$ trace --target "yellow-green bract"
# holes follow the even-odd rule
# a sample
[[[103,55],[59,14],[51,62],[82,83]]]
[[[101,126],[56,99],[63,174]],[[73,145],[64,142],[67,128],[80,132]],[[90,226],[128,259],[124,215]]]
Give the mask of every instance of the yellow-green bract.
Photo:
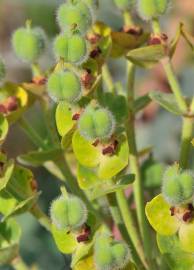
[[[60,34],[62,35],[57,36],[54,43],[54,51],[57,58],[63,58],[65,62],[68,62],[76,64],[80,64],[87,60],[88,56],[88,43],[85,38],[78,34],[69,35],[67,34]]]
[[[142,18],[143,19],[147,20],[151,20],[152,18],[156,18],[161,15],[163,15],[166,11],[168,7],[170,0],[137,0],[137,6],[139,14]]]
[[[24,27],[17,29],[14,33],[12,39],[12,45],[16,55],[20,59],[26,62],[32,63],[36,62],[43,52],[45,48],[45,35],[43,30],[39,28],[31,28],[29,27],[25,28]]]
[[[57,102],[60,101],[66,101],[70,103],[76,102],[80,99],[82,91],[82,84],[81,82],[78,74],[71,70],[60,70],[62,71],[57,71],[51,74],[48,80],[47,86],[48,92],[50,96],[53,100]]]
[[[77,29],[80,33],[84,34],[88,31],[92,24],[93,20],[93,16],[92,9],[86,4],[82,1],[77,2],[76,0],[75,2],[62,4],[59,8],[57,12],[57,20],[59,25],[64,32],[70,32],[73,30]]]
[[[113,239],[109,236],[105,235],[101,235],[96,238],[95,245],[95,249],[94,253],[95,261],[96,268],[99,270],[114,270],[123,269],[128,263],[130,259],[130,252],[128,246],[124,243],[126,242],[111,240]]]
[[[85,138],[89,140],[98,139],[103,139],[110,138],[114,131],[115,125],[115,120],[111,112],[104,108],[98,107],[94,107],[90,104],[85,110],[81,116],[78,123],[79,128],[81,135]]]
[[[182,204],[188,201],[189,200],[191,200],[194,193],[194,178],[191,172],[189,171],[182,171],[184,172],[179,171],[179,170],[176,165],[175,166],[169,167],[166,171],[164,175],[163,183],[162,188],[162,192],[166,201],[172,205]]]
[[[65,230],[65,229],[70,230],[76,230],[78,229],[86,222],[87,218],[87,209],[85,205],[82,201],[82,200],[75,196],[70,196],[64,197],[62,194],[60,197],[52,202],[50,212],[52,222],[58,229]]]

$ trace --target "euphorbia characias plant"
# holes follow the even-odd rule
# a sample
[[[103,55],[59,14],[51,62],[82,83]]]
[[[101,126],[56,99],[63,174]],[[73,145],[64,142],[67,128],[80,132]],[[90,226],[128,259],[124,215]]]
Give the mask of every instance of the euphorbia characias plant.
[[[174,71],[171,61],[180,37],[184,38],[190,47],[194,47],[191,36],[185,29],[183,24],[179,25],[178,33],[170,43],[166,33],[162,33],[159,18],[165,15],[173,1],[161,0],[113,0],[114,8],[119,10],[124,19],[121,31],[116,31],[97,19],[97,8],[103,8],[104,1],[86,0],[67,0],[59,6],[56,12],[56,18],[60,31],[52,44],[56,62],[45,71],[40,68],[39,61],[49,42],[43,30],[34,26],[29,19],[24,26],[16,29],[12,36],[11,43],[16,56],[21,60],[29,64],[32,70],[32,81],[18,84],[6,82],[4,78],[6,71],[3,60],[0,60],[0,141],[1,145],[0,160],[0,266],[10,264],[17,270],[35,269],[26,265],[19,253],[18,249],[21,233],[20,227],[15,220],[15,216],[29,211],[46,230],[50,232],[60,252],[71,257],[71,270],[157,270],[194,270],[194,173],[190,165],[190,159],[194,144],[194,96],[185,97]],[[180,146],[180,157],[168,166],[154,160],[151,148],[137,150],[135,116],[152,101],[158,103],[164,109],[182,119],[182,136]],[[171,90],[169,94],[157,91],[152,91],[141,97],[135,91],[136,70],[140,68],[148,69],[158,63],[163,67]],[[26,166],[42,166],[62,182],[58,197],[51,202],[48,215],[41,210],[38,203],[39,196],[45,196],[39,190],[32,171]],[[34,151],[19,154],[17,162],[7,157],[2,148],[11,125],[17,122],[36,147]],[[38,101],[45,120],[46,138],[42,138],[35,128],[26,120],[23,114]],[[109,58],[113,59],[122,58],[126,61],[127,71],[127,86],[122,89],[115,83],[108,64]],[[150,31],[137,24],[132,16],[136,13],[150,27]],[[127,189],[131,191],[133,200],[128,200],[125,193]],[[157,191],[161,182],[161,194]],[[115,234],[115,226],[119,233]]]

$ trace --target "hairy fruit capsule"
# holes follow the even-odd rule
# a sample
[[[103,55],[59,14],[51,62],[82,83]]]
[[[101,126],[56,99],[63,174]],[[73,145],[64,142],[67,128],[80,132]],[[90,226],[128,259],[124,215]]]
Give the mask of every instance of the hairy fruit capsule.
[[[12,45],[16,55],[20,59],[24,61],[29,63],[33,63],[37,61],[44,51],[45,47],[45,35],[42,29],[38,28],[32,28],[28,26],[29,27],[24,28],[24,27],[17,29],[14,33],[12,39]]]
[[[114,270],[123,269],[128,263],[130,259],[130,252],[128,246],[124,243],[125,242],[112,240],[110,236],[102,235],[96,239],[95,246],[95,252],[94,252],[96,268],[99,270]]]
[[[166,11],[169,5],[170,0],[138,0],[137,2],[138,12],[141,17],[146,20],[151,20],[152,18],[156,18],[161,15],[163,15]]]
[[[48,92],[51,98],[55,101],[66,101],[70,103],[73,103],[79,100],[81,96],[82,90],[82,84],[78,75],[74,72],[70,70],[63,70],[52,73],[48,80],[47,86]]]
[[[81,64],[85,61],[86,61],[89,55],[88,52],[88,44],[85,38],[78,34],[69,35],[65,34],[61,34],[55,39],[54,46],[54,51],[57,58],[63,58],[65,62],[68,62],[76,64]]]
[[[62,195],[57,199],[52,202],[50,212],[52,222],[58,229],[63,230],[76,230],[78,229],[86,222],[87,218],[87,210],[85,205],[79,197],[71,196],[65,197]]]
[[[182,204],[186,202],[191,199],[194,193],[194,178],[190,171],[183,171],[183,172],[175,170],[173,167],[169,167],[171,168],[168,168],[164,175],[164,177],[162,189],[163,194],[166,200],[167,201],[172,205],[177,205]],[[171,173],[174,169],[174,174]]]
[[[78,123],[79,128],[81,135],[87,139],[91,140],[98,139],[103,139],[110,138],[114,131],[115,125],[115,120],[111,112],[104,108],[98,107],[93,107],[89,105],[81,116]]]
[[[72,1],[72,3],[68,3],[62,4],[59,8],[57,12],[57,17],[58,23],[60,27],[64,32],[69,33],[76,29],[77,30],[82,34],[85,34],[91,26],[93,22],[93,16],[91,8],[85,3],[82,1],[76,2],[78,1]]]
[[[133,1],[131,0],[114,0],[115,5],[120,9],[123,10],[128,10],[131,6]]]

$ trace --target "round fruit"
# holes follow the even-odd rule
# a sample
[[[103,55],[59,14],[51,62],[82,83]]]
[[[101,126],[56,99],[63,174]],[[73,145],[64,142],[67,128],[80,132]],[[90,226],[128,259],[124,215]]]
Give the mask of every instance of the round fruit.
[[[81,135],[87,139],[91,140],[98,139],[103,139],[110,138],[114,131],[115,125],[115,121],[113,115],[107,109],[98,107],[93,107],[89,105],[81,116],[78,123],[79,124],[79,128]]]
[[[57,102],[60,101],[66,101],[70,103],[72,103],[78,101],[81,96],[82,90],[82,85],[80,79],[77,74],[70,70],[63,70],[55,72],[49,77],[47,86],[49,94],[52,99]]]
[[[114,0],[115,3],[118,8],[122,10],[126,10],[130,8],[132,3],[132,0]]]
[[[91,26],[93,21],[92,13],[91,10],[88,5],[81,1],[77,2],[76,0],[75,2],[62,4],[59,8],[57,12],[57,17],[58,23],[61,28],[64,32],[73,32],[71,31],[77,29],[80,33],[85,34]]]
[[[194,178],[190,171],[179,172],[175,171],[174,175],[172,175],[173,167],[169,167],[164,175],[164,179],[162,189],[163,194],[166,200],[167,201],[172,205],[177,205],[182,204],[191,199],[194,193]],[[170,173],[169,175],[169,171],[171,171]]]
[[[128,246],[124,243],[125,242],[112,240],[112,238],[106,235],[102,235],[96,239],[95,246],[95,250],[94,254],[95,258],[95,263],[98,270],[115,270],[122,269],[129,263],[130,257],[130,252]]]
[[[76,230],[80,228],[86,221],[87,217],[87,210],[85,205],[82,201],[82,200],[75,196],[65,197],[63,195],[51,203],[51,208],[50,213],[52,222],[58,229],[63,230]]]
[[[168,0],[138,0],[138,10],[139,14],[143,19],[147,20],[151,20],[152,18],[156,18],[161,15],[163,15],[166,11],[168,7],[170,1]]]
[[[12,42],[13,48],[18,58],[26,62],[32,63],[36,62],[43,52],[45,48],[45,36],[43,30],[39,28],[33,28],[28,27],[24,28],[20,28],[15,31],[13,35]]]
[[[88,47],[87,42],[83,37],[78,34],[69,35],[65,34],[61,34],[55,39],[54,46],[54,51],[57,58],[63,58],[65,62],[68,62],[76,64],[81,64],[85,61],[87,60],[88,52]]]

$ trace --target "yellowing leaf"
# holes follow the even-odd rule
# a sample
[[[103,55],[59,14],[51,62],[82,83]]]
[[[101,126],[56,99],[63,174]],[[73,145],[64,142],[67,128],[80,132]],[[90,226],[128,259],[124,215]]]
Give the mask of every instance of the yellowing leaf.
[[[118,149],[114,155],[110,156],[101,156],[100,167],[99,165],[98,174],[99,178],[104,179],[109,179],[116,175],[118,173],[127,166],[128,162],[128,157],[129,151],[127,139],[125,136],[121,136],[118,141],[119,141],[119,145]]]
[[[179,236],[181,247],[184,251],[189,252],[190,252],[194,253],[194,222],[190,222],[192,223],[182,223],[179,232]]]
[[[72,120],[72,111],[70,105],[65,102],[60,102],[57,107],[56,112],[56,123],[59,134],[63,137],[65,135],[72,129],[76,121]]]
[[[66,231],[68,230],[58,230],[55,225],[52,225],[52,234],[54,238],[56,244],[58,248],[61,252],[65,254],[69,254],[73,253],[78,245],[78,241],[77,243],[76,237],[73,233],[69,232]]]
[[[96,270],[96,268],[94,262],[93,256],[89,256],[91,257],[87,257],[81,261],[77,263],[75,267],[74,266],[73,270]]]
[[[83,166],[90,167],[96,167],[99,163],[101,154],[99,150],[91,144],[92,143],[88,141],[83,138],[77,130],[73,135],[72,144],[74,152],[74,153],[77,159]]]
[[[159,234],[164,235],[171,235],[176,233],[180,226],[180,222],[175,216],[171,216],[170,213],[170,206],[164,199],[162,195],[163,194],[160,194],[154,198],[149,202],[147,203],[146,208],[146,215],[151,225]]]

